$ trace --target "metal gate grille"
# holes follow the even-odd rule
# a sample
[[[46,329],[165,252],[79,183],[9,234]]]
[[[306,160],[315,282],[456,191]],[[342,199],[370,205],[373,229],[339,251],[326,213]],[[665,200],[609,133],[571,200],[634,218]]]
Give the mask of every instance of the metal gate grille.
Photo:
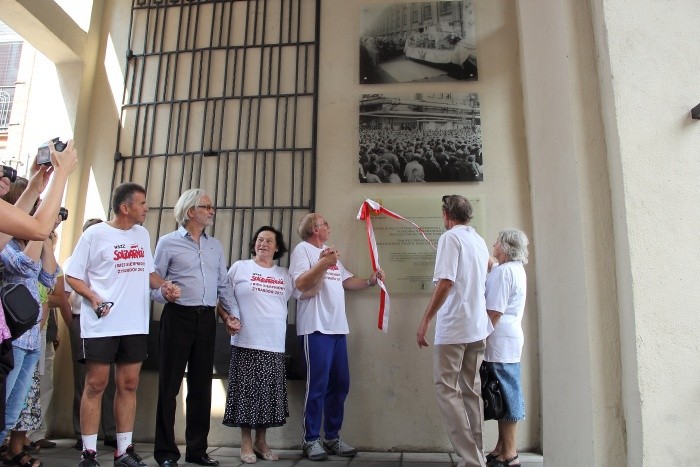
[[[283,232],[288,243],[297,242],[296,227],[299,219],[314,208],[318,69],[319,0],[133,0],[124,91],[118,133],[113,186],[127,180],[141,184],[147,189],[151,211],[145,224],[154,239],[175,229],[173,207],[181,192],[193,187],[201,187],[209,192],[217,209],[213,234],[224,244],[230,263],[249,256],[247,245],[254,230],[263,225],[272,225]]]

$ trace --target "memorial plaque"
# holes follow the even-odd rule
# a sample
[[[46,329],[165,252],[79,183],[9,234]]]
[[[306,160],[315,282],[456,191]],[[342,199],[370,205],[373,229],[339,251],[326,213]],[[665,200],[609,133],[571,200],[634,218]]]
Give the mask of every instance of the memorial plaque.
[[[389,293],[432,293],[433,287],[432,281],[437,244],[440,236],[445,230],[441,209],[442,205],[440,194],[431,197],[398,196],[371,198],[387,209],[408,219],[420,226],[435,248],[429,244],[415,227],[408,222],[383,215],[371,216],[379,257],[379,263],[386,274],[386,285]],[[470,224],[480,233],[483,222],[482,196],[468,197],[473,207],[473,218]],[[361,255],[361,263],[358,270],[371,270],[369,254]]]

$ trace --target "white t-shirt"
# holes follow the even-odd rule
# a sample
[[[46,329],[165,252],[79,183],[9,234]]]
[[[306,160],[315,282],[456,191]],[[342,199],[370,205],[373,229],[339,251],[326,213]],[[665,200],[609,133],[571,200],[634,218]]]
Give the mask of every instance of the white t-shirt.
[[[450,344],[459,344],[475,342],[486,338],[493,328],[486,312],[485,295],[485,285],[489,256],[488,249],[484,241],[472,227],[464,225],[457,225],[441,235],[438,245],[434,276],[433,280],[448,279],[454,283],[443,305],[437,312],[435,340],[435,345]]]
[[[107,316],[98,319],[89,301],[81,296],[81,337],[88,338],[140,334],[149,334],[149,274],[154,271],[154,264],[150,246],[150,235],[144,227],[137,225],[128,230],[122,230],[111,226],[107,223],[100,223],[86,230],[79,239],[66,271],[66,275],[82,280],[97,294],[104,300],[114,302],[110,312]]]
[[[284,352],[286,331],[287,303],[294,289],[292,280],[287,269],[276,265],[271,268],[265,268],[260,266],[252,260],[242,260],[234,263],[228,271],[228,275],[240,313],[241,328],[238,334],[231,337],[231,344],[242,347],[272,352]]]
[[[484,359],[490,362],[507,363],[516,363],[520,361],[524,341],[524,337],[521,325],[526,299],[526,274],[522,262],[518,261],[510,261],[494,267],[488,275],[486,283],[486,309],[503,313],[493,332],[487,339]]]
[[[349,334],[349,329],[345,309],[343,281],[353,276],[339,261],[326,271],[324,280],[320,290],[315,297],[305,300],[299,299],[297,303],[297,317],[296,322],[298,335],[306,335],[319,331],[324,334]],[[318,262],[320,254],[327,247],[318,248],[303,240],[295,247],[290,259],[290,273],[294,281],[302,274],[310,269]]]

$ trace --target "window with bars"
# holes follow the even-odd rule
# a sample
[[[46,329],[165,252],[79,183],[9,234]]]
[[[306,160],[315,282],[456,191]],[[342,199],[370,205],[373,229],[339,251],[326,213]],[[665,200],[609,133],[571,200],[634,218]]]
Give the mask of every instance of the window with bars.
[[[115,159],[114,184],[131,180],[146,187],[151,208],[147,226],[155,238],[174,229],[173,207],[181,192],[194,186],[209,191],[218,211],[213,233],[224,243],[231,262],[248,256],[247,243],[254,230],[261,225],[271,225],[282,230],[289,242],[296,239],[296,222],[313,209],[315,189],[318,10],[318,0],[173,1],[135,0],[133,4],[127,69]]]
[[[113,186],[129,180],[146,187],[150,211],[144,226],[151,232],[152,241],[177,228],[172,211],[182,191],[197,187],[208,191],[216,208],[215,224],[209,232],[222,242],[229,264],[250,257],[248,245],[253,232],[262,225],[271,225],[281,231],[290,247],[299,242],[296,227],[300,218],[314,209],[318,70],[319,0],[133,0],[123,98],[118,129]],[[215,367],[216,373],[227,373],[227,363]],[[288,266],[288,255],[280,260],[281,265]],[[226,339],[223,359],[229,355]]]

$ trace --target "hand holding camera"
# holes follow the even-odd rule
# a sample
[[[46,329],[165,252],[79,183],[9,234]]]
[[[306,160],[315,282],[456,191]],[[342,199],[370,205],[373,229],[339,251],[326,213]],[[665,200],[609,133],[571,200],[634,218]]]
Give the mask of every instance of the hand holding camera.
[[[15,182],[17,176],[17,172],[14,168],[7,166],[2,165],[1,167],[0,165],[1,171],[0,178],[8,178],[10,182],[11,183]]]
[[[47,142],[46,142],[39,146],[36,158],[36,164],[43,165],[52,166],[51,153],[52,149],[49,145],[53,145],[53,149],[57,152],[61,152],[65,150],[68,144],[60,141],[59,137],[56,137]]]
[[[62,172],[67,177],[75,168],[77,164],[77,150],[74,149],[74,144],[73,140],[68,140],[64,143],[57,137],[41,145],[38,150],[35,162],[35,169],[43,167],[47,167],[46,171],[50,174],[50,168],[57,172]]]
[[[4,166],[0,166],[2,169],[2,173],[0,173],[0,196],[3,196],[9,192],[12,181],[13,183],[16,179],[16,170],[10,167]]]
[[[115,304],[112,302],[102,302],[94,309],[98,319],[103,317],[107,315],[111,310],[111,307]]]

